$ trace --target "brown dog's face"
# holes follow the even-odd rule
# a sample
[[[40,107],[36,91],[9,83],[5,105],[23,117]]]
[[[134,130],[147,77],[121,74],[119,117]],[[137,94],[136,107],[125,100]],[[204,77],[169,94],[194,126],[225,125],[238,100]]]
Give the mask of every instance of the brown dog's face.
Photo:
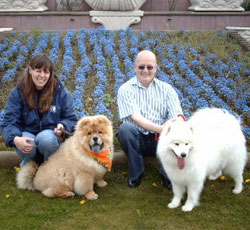
[[[103,150],[110,147],[112,144],[113,136],[112,125],[108,118],[103,115],[97,115],[95,116],[83,117],[82,119],[78,121],[76,128],[76,134],[79,141],[84,147],[89,149],[97,154]]]

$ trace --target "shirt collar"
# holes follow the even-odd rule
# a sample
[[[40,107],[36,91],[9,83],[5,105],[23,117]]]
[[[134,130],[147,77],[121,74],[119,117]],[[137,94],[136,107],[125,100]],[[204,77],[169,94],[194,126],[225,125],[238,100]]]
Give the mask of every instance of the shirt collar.
[[[136,76],[132,79],[132,80],[131,84],[137,86],[141,88],[145,88],[146,89],[140,82]],[[153,84],[156,84],[156,78],[154,77],[148,88],[151,88],[149,87]]]

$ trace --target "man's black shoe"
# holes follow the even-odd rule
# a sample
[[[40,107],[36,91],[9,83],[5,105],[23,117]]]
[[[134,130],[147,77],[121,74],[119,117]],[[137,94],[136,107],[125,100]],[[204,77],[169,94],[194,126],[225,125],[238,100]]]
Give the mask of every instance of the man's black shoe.
[[[172,185],[170,180],[166,178],[163,178],[165,177],[161,174],[160,174],[162,179],[163,187],[164,187],[170,190],[172,189]]]
[[[134,180],[130,180],[129,178],[128,186],[132,188],[134,188],[140,185],[141,184],[141,180],[143,176],[143,174],[139,174],[141,175],[136,179]]]

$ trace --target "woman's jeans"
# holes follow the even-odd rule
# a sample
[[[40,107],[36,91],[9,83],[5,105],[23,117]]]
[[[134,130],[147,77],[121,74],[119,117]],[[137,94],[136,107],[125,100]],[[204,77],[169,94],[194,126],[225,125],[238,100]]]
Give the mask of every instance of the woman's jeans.
[[[144,171],[145,170],[143,157],[145,156],[149,156],[156,157],[157,143],[155,139],[155,135],[150,133],[151,134],[146,135],[142,134],[137,128],[128,123],[123,123],[120,127],[117,134],[118,139],[123,150],[128,157],[129,163],[129,179],[133,181],[137,179]],[[164,178],[168,179],[167,174],[164,172],[163,167],[160,167],[160,172]]]
[[[52,131],[54,130],[44,130],[39,133],[35,136],[34,134],[28,132],[24,132],[22,133],[22,137],[29,137],[34,139],[34,143],[30,142],[30,143],[34,145],[32,150],[27,154],[26,154],[22,152],[18,149],[17,148],[15,149],[17,154],[22,158],[22,161],[20,165],[21,167],[25,165],[28,161],[33,160],[35,160],[36,157],[39,153],[43,155],[44,161],[48,159],[48,157],[52,154],[59,148],[60,144],[60,138]]]

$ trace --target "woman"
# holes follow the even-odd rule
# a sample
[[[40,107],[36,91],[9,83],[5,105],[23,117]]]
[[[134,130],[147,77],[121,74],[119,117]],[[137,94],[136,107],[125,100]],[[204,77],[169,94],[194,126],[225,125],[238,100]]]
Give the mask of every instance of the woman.
[[[30,160],[37,160],[39,156],[39,153],[43,155],[43,160],[45,160],[60,147],[62,132],[63,129],[72,132],[76,123],[77,119],[74,109],[72,96],[67,89],[63,86],[55,75],[54,76],[53,64],[48,55],[44,54],[37,54],[31,61],[26,73],[17,86],[11,93],[5,108],[3,121],[1,125],[2,130],[7,146],[15,147],[17,154],[22,158],[21,167]]]

